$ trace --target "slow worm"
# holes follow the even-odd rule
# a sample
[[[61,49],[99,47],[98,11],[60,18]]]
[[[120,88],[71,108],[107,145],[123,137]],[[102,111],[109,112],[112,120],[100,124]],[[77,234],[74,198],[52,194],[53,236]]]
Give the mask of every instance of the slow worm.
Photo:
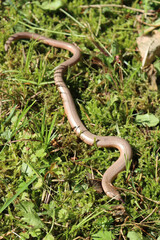
[[[70,92],[63,80],[63,75],[66,69],[79,61],[81,55],[80,51],[77,47],[72,44],[65,42],[51,39],[37,34],[26,32],[21,32],[13,35],[7,40],[5,46],[5,50],[7,51],[12,41],[20,39],[34,39],[51,46],[64,49],[70,51],[73,55],[73,56],[58,66],[55,71],[54,76],[55,83],[61,95],[63,102],[64,109],[67,116],[69,122],[74,131],[78,136],[81,140],[90,145],[96,144],[99,147],[115,148],[120,151],[120,155],[117,161],[115,162],[107,169],[102,178],[102,187],[106,195],[117,200],[121,200],[121,197],[119,193],[116,189],[112,184],[113,181],[116,177],[119,172],[123,171],[126,167],[127,162],[131,160],[132,156],[132,151],[131,147],[127,141],[119,137],[111,136],[100,136],[93,134],[87,130],[81,121],[79,117],[73,100]]]

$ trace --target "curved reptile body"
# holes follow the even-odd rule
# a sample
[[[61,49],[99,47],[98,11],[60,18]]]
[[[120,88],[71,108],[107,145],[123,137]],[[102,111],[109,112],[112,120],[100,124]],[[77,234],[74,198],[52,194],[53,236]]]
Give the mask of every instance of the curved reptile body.
[[[90,145],[96,144],[99,147],[115,148],[120,151],[120,155],[117,161],[115,162],[107,169],[102,178],[102,187],[104,191],[108,196],[117,200],[121,200],[120,194],[112,184],[113,181],[116,177],[119,172],[123,171],[126,167],[127,162],[131,160],[132,156],[132,151],[131,147],[127,141],[121,138],[113,136],[100,136],[93,134],[87,130],[81,121],[79,117],[73,100],[69,90],[66,85],[63,79],[63,75],[66,69],[79,61],[81,55],[80,51],[77,47],[72,44],[65,42],[51,39],[37,34],[26,32],[21,32],[13,35],[8,39],[5,45],[5,50],[7,51],[12,41],[20,39],[34,39],[51,46],[68,50],[73,54],[73,56],[58,66],[55,71],[54,76],[55,83],[61,95],[63,101],[63,105],[69,122],[74,131],[78,136],[81,140]]]

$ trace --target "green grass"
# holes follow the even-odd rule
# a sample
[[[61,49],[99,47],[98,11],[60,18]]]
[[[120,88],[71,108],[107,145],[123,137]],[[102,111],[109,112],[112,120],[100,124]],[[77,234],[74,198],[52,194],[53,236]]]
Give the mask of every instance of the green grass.
[[[47,240],[100,239],[128,239],[132,240],[139,239],[160,239],[160,188],[159,179],[160,163],[159,159],[160,133],[158,120],[160,119],[160,96],[159,91],[151,91],[147,77],[141,69],[141,59],[137,50],[136,39],[139,35],[138,27],[135,23],[138,11],[113,7],[93,8],[82,8],[80,5],[97,4],[97,1],[78,0],[72,1],[66,0],[62,1],[37,1],[7,0],[0,3],[0,94],[0,194],[0,239],[43,239]],[[73,132],[64,113],[61,99],[54,84],[53,76],[55,68],[71,55],[66,51],[49,47],[35,41],[22,40],[14,43],[6,54],[4,50],[4,44],[10,35],[20,31],[28,31],[77,44],[83,53],[80,62],[67,71],[65,80],[70,89],[76,104],[80,117],[88,129],[93,133],[100,135],[106,135],[119,136],[127,140],[133,148],[133,159],[130,169],[119,174],[114,184],[120,191],[125,204],[110,199],[103,193],[97,193],[87,180],[87,173],[94,173],[96,179],[101,179],[103,173],[119,155],[118,151],[111,149],[101,149],[94,146],[90,147],[81,141]],[[159,9],[159,1],[135,1],[123,1],[130,7],[146,11]],[[153,114],[150,120],[151,127],[144,124],[144,114]],[[121,1],[101,1],[101,4],[121,4]],[[121,59],[121,65],[115,61],[116,54]],[[149,17],[143,20],[149,23],[153,20]],[[153,122],[156,118],[157,123],[155,127]],[[141,26],[141,31],[148,27]]]

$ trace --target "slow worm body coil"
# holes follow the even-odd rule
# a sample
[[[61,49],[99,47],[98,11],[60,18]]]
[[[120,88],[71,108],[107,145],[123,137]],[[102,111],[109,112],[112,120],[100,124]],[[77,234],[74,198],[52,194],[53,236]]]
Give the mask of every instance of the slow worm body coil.
[[[65,42],[56,40],[42,36],[37,34],[25,32],[21,32],[13,35],[7,40],[5,46],[5,50],[7,51],[12,41],[20,39],[34,39],[51,46],[68,50],[73,54],[73,56],[58,66],[55,71],[54,76],[55,83],[61,95],[63,101],[63,105],[69,122],[74,131],[81,139],[81,140],[90,145],[97,144],[98,147],[116,148],[120,151],[120,155],[117,161],[112,164],[106,171],[103,176],[102,181],[102,187],[104,191],[108,196],[117,200],[121,200],[120,194],[112,184],[112,182],[116,177],[119,172],[123,171],[126,167],[127,162],[131,160],[132,156],[132,151],[131,147],[127,141],[119,137],[111,136],[101,136],[95,135],[88,131],[81,121],[79,117],[73,100],[69,90],[63,80],[63,75],[66,69],[79,61],[81,55],[80,51],[77,47],[72,44]]]

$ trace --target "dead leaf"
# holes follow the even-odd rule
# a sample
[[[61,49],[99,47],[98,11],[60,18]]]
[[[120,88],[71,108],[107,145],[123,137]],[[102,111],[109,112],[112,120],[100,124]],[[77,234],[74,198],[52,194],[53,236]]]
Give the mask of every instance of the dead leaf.
[[[157,79],[157,71],[154,66],[155,65],[151,64],[143,70],[147,73],[150,84],[149,89],[155,91],[159,90],[158,89],[157,82],[156,83]]]
[[[122,205],[115,205],[117,206],[112,206],[111,209],[113,212],[113,216],[121,216],[126,214],[126,211],[124,206]]]
[[[156,31],[153,32],[155,33],[151,36],[141,36],[137,38],[137,42],[140,53],[143,59],[142,64],[142,68],[143,68],[149,65],[155,60],[157,56],[160,56],[160,32]]]
[[[101,180],[99,179],[95,179],[94,176],[93,172],[91,173],[87,173],[86,175],[87,179],[89,182],[90,186],[92,186],[95,190],[97,193],[102,193],[103,191],[101,184]]]

